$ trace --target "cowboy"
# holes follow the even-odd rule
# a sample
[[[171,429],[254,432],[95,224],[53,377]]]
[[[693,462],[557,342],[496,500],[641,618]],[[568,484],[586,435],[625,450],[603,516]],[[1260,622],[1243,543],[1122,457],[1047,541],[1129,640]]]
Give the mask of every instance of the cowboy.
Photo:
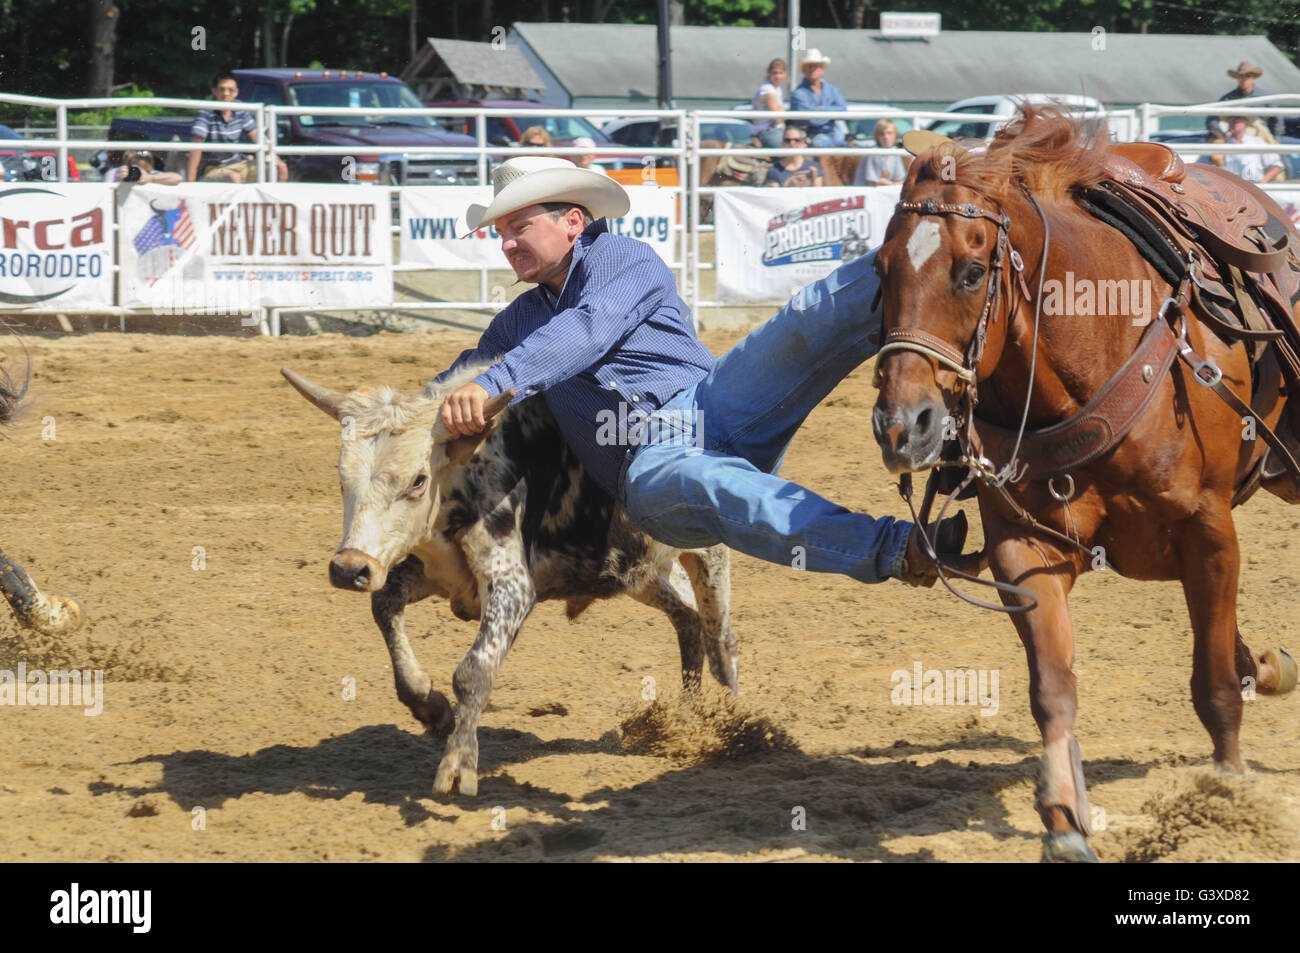
[[[814,48],[809,50],[799,63],[805,80],[791,94],[791,111],[816,111],[841,112],[847,109],[846,100],[838,88],[824,79],[825,70],[831,61],[829,57],[822,55],[818,49]],[[813,146],[843,146],[845,142],[844,131],[832,120],[800,120]]]
[[[755,557],[807,570],[843,573],[866,583],[896,577],[915,585],[933,585],[936,575],[925,559],[912,523],[854,513],[775,475],[798,426],[839,380],[875,353],[879,322],[868,317],[878,285],[869,253],[803,290],[775,317],[718,360],[699,342],[670,270],[647,244],[609,231],[605,220],[625,216],[631,205],[624,188],[606,176],[549,157],[519,157],[494,169],[492,203],[468,207],[467,224],[473,231],[491,222],[501,238],[503,252],[520,280],[537,284],[498,314],[475,346],[430,383],[430,392],[455,369],[471,362],[489,364],[478,376],[445,396],[440,416],[452,435],[479,433],[485,428],[484,406],[491,397],[512,390],[516,400],[542,393],[567,441],[596,483],[622,503],[638,527],[668,545],[686,549],[721,542]],[[940,553],[960,553],[967,532],[964,515],[945,520],[936,528]],[[627,419],[626,435],[598,423]]]
[[[1237,86],[1219,98],[1219,102],[1269,95],[1267,91],[1256,87],[1255,80],[1262,75],[1262,69],[1247,60],[1242,62],[1234,69],[1229,69],[1226,75],[1237,80]],[[1280,116],[1258,116],[1254,118],[1263,122],[1275,139],[1284,135],[1284,122]],[[1229,130],[1229,121],[1223,116],[1209,116],[1206,122],[1207,130],[1218,129],[1226,134]]]

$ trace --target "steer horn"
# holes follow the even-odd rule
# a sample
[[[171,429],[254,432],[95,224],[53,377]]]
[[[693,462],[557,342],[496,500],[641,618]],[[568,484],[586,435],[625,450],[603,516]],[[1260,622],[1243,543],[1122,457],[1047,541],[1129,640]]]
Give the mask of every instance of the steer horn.
[[[41,593],[24,569],[0,550],[0,592],[11,606],[20,624],[43,634],[55,636],[75,631],[83,625],[84,612],[77,601],[66,597],[51,597]]]
[[[298,392],[311,403],[337,420],[340,416],[340,407],[345,395],[313,383],[304,378],[287,367],[281,367],[281,373]]]
[[[514,389],[509,389],[487,400],[484,406],[484,417],[488,424],[480,433],[452,437],[440,415],[434,425],[432,434],[434,444],[446,444],[449,458],[457,465],[464,465],[471,459],[481,443],[497,429],[493,421],[509,404],[515,395]]]

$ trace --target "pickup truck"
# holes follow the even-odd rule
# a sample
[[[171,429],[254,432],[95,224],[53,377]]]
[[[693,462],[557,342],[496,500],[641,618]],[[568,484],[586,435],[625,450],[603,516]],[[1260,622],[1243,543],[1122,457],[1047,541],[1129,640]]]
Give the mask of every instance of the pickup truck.
[[[353,182],[409,185],[478,184],[475,155],[408,155],[402,149],[413,146],[475,146],[474,138],[444,131],[431,116],[351,116],[302,114],[277,118],[277,140],[279,145],[355,147],[355,155],[293,155],[284,157],[291,181],[334,183]],[[331,70],[245,69],[233,71],[240,86],[239,101],[280,105],[334,107],[423,108],[414,94],[402,81],[383,73]],[[109,139],[169,141],[188,141],[193,116],[150,119],[113,119]],[[184,171],[183,153],[171,153],[162,160],[174,171]]]

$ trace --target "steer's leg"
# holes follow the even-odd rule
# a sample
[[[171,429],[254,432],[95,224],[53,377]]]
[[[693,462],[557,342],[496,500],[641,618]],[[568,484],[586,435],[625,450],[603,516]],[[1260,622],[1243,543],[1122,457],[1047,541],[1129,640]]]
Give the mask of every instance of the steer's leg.
[[[738,658],[737,643],[730,626],[730,574],[729,551],[725,546],[718,545],[701,550],[685,551],[681,553],[681,561],[690,575],[696,598],[702,629],[704,649],[714,678],[734,694],[738,692]]]
[[[423,562],[417,556],[410,556],[391,570],[384,588],[372,594],[372,614],[384,637],[391,657],[398,697],[433,737],[445,738],[453,728],[453,713],[447,698],[432,687],[431,679],[422,669],[412,651],[404,626],[404,610],[406,606],[436,593],[435,584],[426,576]]]
[[[449,794],[457,784],[462,795],[477,795],[478,720],[487,703],[495,676],[537,597],[524,555],[519,523],[518,490],[492,514],[465,530],[460,542],[474,576],[479,580],[482,610],[480,627],[474,644],[458,665],[452,682],[458,702],[454,726],[434,781],[435,794]]]
[[[674,561],[667,575],[657,574],[639,590],[629,593],[633,598],[666,614],[676,630],[681,658],[683,688],[688,691],[699,691],[705,648],[701,640],[701,620],[686,569]]]

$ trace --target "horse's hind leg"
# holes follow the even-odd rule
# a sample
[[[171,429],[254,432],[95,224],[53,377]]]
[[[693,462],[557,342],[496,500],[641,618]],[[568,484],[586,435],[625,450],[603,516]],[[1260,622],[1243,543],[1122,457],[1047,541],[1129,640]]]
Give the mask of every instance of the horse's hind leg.
[[[636,600],[663,612],[669,617],[677,634],[681,659],[683,688],[688,691],[699,691],[705,651],[701,638],[701,621],[686,568],[674,561],[666,574],[656,574],[640,589],[628,593]]]
[[[1085,838],[1090,831],[1090,815],[1078,744],[1072,734],[1077,708],[1077,687],[1073,670],[1073,633],[1067,599],[1079,569],[1050,546],[1022,539],[1004,539],[990,544],[990,566],[999,581],[1010,581],[1034,594],[1038,604],[1034,609],[1011,616],[1026,650],[1030,679],[1031,710],[1043,738],[1043,752],[1036,807],[1048,832],[1044,840],[1043,861],[1097,861]],[[986,536],[993,541],[995,519],[985,516]],[[1016,604],[1015,597],[1003,594],[1004,603]]]
[[[1239,676],[1240,657],[1236,619],[1236,600],[1240,558],[1234,524],[1226,502],[1208,497],[1202,512],[1186,523],[1178,546],[1182,565],[1182,583],[1195,635],[1191,686],[1194,709],[1213,740],[1215,767],[1235,771],[1243,770],[1238,738],[1243,706]]]
[[[730,627],[730,574],[729,551],[725,546],[717,545],[707,549],[681,552],[680,559],[690,576],[700,614],[703,636],[703,645],[713,677],[734,694],[738,693],[738,655],[736,639]]]

